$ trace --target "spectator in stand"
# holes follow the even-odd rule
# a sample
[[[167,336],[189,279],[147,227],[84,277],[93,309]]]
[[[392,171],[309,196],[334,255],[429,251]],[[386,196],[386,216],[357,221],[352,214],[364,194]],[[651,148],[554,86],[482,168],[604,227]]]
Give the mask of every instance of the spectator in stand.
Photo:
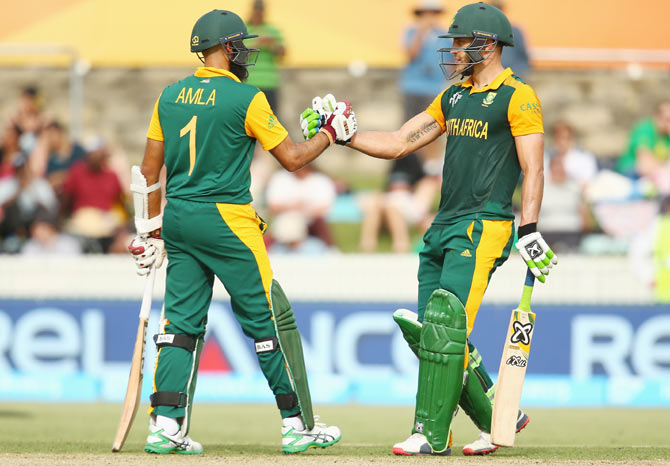
[[[13,177],[15,172],[14,167],[14,162],[21,154],[19,143],[20,132],[16,126],[12,123],[8,123],[3,126],[2,137],[0,141],[0,180],[4,178]]]
[[[363,252],[376,252],[378,245],[378,239],[382,225],[386,226],[391,237],[393,252],[400,253],[410,252],[412,246],[410,228],[415,226],[420,233],[424,233],[432,222],[433,216],[431,209],[434,199],[440,188],[440,178],[426,173],[420,159],[415,154],[411,154],[406,157],[394,160],[391,169],[385,192],[368,195],[364,195],[361,200],[361,207],[363,211],[363,219],[361,227],[360,248]]]
[[[272,110],[277,114],[279,110],[279,97],[280,75],[279,65],[286,53],[281,33],[277,28],[266,22],[265,13],[265,2],[261,0],[254,0],[251,15],[247,23],[247,30],[249,34],[255,34],[260,37],[247,40],[248,47],[261,49],[257,61],[247,80],[248,84],[254,85],[264,92]]]
[[[66,210],[71,216],[66,228],[70,233],[83,238],[85,251],[98,253],[105,252],[114,241],[114,237],[124,226],[128,218],[122,188],[118,177],[115,172],[108,167],[108,161],[110,154],[107,144],[102,138],[96,137],[85,143],[86,157],[82,160],[74,163],[69,170],[63,186],[63,204]]]
[[[69,169],[74,163],[85,158],[86,153],[83,147],[77,143],[71,141],[64,127],[57,121],[52,121],[46,125],[42,133],[36,150],[32,158],[37,162],[33,166],[37,173],[44,174],[56,192],[60,194]]]
[[[520,27],[516,24],[512,23],[512,28],[514,39],[514,47],[507,47],[503,48],[502,57],[502,64],[505,68],[509,67],[513,70],[514,74],[525,80],[531,69],[530,65],[528,52],[524,33]],[[493,0],[488,2],[502,11],[509,17],[506,7],[506,2],[502,0]]]
[[[436,60],[437,49],[450,46],[451,39],[438,39],[439,35],[448,33],[439,23],[442,14],[444,10],[441,0],[421,0],[414,10],[415,22],[404,32],[403,47],[407,59],[407,63],[400,76],[400,87],[403,94],[405,118],[407,120],[424,111],[431,103],[435,96],[445,89],[447,83]]]
[[[278,28],[266,22],[266,3],[262,0],[253,0],[251,16],[247,22],[247,30],[249,34],[258,34],[258,38],[247,39],[245,43],[251,48],[256,48],[260,49],[256,63],[246,82],[257,87],[263,91],[274,114],[279,116],[280,106],[280,65],[286,53],[285,47],[281,32]],[[277,167],[276,159],[257,143],[251,167],[251,192],[254,199],[254,206],[258,211],[263,211],[265,207],[262,203],[263,195],[270,178]]]
[[[670,100],[663,100],[656,107],[654,116],[640,121],[631,131],[627,150],[617,161],[616,170],[627,176],[634,177],[645,177],[652,181],[660,193],[666,195],[670,194]]]
[[[21,244],[28,236],[29,227],[35,219],[38,211],[43,210],[50,215],[57,215],[59,208],[58,201],[50,185],[45,179],[34,176],[28,166],[28,154],[20,153],[13,163],[14,175],[0,179],[0,236],[3,240],[3,249],[7,252],[17,252]],[[5,240],[13,238],[9,243]]]
[[[74,255],[82,252],[79,242],[74,238],[60,232],[57,216],[43,210],[40,210],[30,228],[30,239],[21,247],[21,254],[34,256],[55,255]]]
[[[589,230],[590,222],[589,211],[585,198],[585,191],[589,184],[597,175],[597,162],[593,155],[577,146],[575,130],[569,123],[559,122],[552,128],[552,146],[545,156],[545,180],[543,202],[543,211],[540,221],[545,238],[554,246],[556,251],[574,249],[579,246],[583,233]]]
[[[307,216],[301,212],[293,210],[282,213],[273,218],[270,228],[270,232],[273,241],[270,247],[271,252],[277,254],[291,253],[308,254],[321,254],[327,252],[329,248],[322,240],[314,236],[308,234]]]
[[[329,211],[334,204],[336,197],[336,185],[327,175],[316,171],[314,167],[310,165],[306,166],[294,172],[289,172],[282,170],[275,172],[270,179],[266,192],[266,203],[273,217],[290,212],[296,212],[306,219],[308,236],[318,238],[328,247],[332,247],[333,243],[329,227],[326,221],[326,217]]]
[[[20,135],[20,146],[23,152],[27,153],[31,153],[36,147],[39,135],[45,125],[46,121],[41,110],[42,102],[42,98],[37,87],[33,86],[28,86],[22,90],[17,111],[11,116],[10,121],[17,129]]]

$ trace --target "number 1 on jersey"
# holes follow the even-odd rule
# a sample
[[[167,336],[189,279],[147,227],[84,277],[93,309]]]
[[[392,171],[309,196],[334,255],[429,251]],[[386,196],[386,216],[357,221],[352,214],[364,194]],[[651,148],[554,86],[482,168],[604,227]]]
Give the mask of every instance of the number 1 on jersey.
[[[189,133],[189,152],[190,166],[188,176],[190,176],[194,167],[195,162],[196,158],[196,133],[197,115],[194,115],[190,121],[180,130],[180,137],[182,137],[188,133]]]

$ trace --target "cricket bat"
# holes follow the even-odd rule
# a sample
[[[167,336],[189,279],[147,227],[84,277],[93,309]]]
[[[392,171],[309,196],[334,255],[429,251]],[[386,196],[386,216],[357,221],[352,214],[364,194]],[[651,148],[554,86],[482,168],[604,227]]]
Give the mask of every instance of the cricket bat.
[[[125,398],[120,419],[114,440],[112,450],[114,452],[119,452],[122,448],[132,425],[139,407],[143,376],[143,369],[147,327],[151,308],[153,289],[155,278],[155,267],[152,265],[146,282],[142,302],[139,315],[139,322],[134,349]]]
[[[518,308],[512,311],[501,359],[494,399],[491,430],[491,440],[494,445],[513,447],[516,431],[516,425],[523,384],[529,357],[531,342],[535,324],[535,315],[530,308],[531,296],[535,279],[534,275],[528,269],[521,301]]]

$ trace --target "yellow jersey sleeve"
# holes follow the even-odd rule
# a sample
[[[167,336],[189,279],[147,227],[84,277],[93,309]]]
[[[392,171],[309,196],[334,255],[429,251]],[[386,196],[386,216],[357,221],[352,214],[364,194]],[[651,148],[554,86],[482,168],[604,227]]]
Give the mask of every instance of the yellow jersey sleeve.
[[[508,119],[511,129],[511,133],[514,137],[537,133],[544,133],[542,112],[542,108],[539,100],[533,89],[528,84],[522,84],[516,88],[510,100],[508,110]]]
[[[160,95],[156,101],[147,134],[147,138],[159,141],[164,141],[164,137],[158,114],[158,104],[160,99]]]
[[[264,93],[259,91],[254,97],[249,105],[245,119],[245,131],[248,136],[256,138],[261,144],[264,150],[268,151],[274,148],[282,142],[289,134],[274,114],[270,106]]]
[[[427,113],[433,117],[437,121],[441,128],[443,133],[446,129],[445,115],[443,114],[441,102],[443,95],[447,89],[443,90],[433,101],[425,111]]]

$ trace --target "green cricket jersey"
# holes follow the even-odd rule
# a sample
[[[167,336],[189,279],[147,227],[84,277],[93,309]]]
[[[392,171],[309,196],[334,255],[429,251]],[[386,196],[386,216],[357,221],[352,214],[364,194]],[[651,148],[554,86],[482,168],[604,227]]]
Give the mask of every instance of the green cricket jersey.
[[[229,71],[212,68],[201,67],[192,75],[165,88],[156,104],[147,137],[164,143],[164,162],[167,170],[166,197],[195,201],[237,204],[246,204],[252,201],[250,191],[250,166],[257,138],[265,150],[271,150],[284,140],[288,134],[271,110],[264,94],[255,87],[241,82]]]
[[[544,132],[541,105],[533,89],[513,74],[508,67],[487,86],[473,90],[471,79],[451,86],[440,94],[426,110],[440,125],[447,136],[440,204],[434,224],[448,224],[465,219],[513,219],[512,206],[512,196],[520,174],[520,169],[514,137]]]

